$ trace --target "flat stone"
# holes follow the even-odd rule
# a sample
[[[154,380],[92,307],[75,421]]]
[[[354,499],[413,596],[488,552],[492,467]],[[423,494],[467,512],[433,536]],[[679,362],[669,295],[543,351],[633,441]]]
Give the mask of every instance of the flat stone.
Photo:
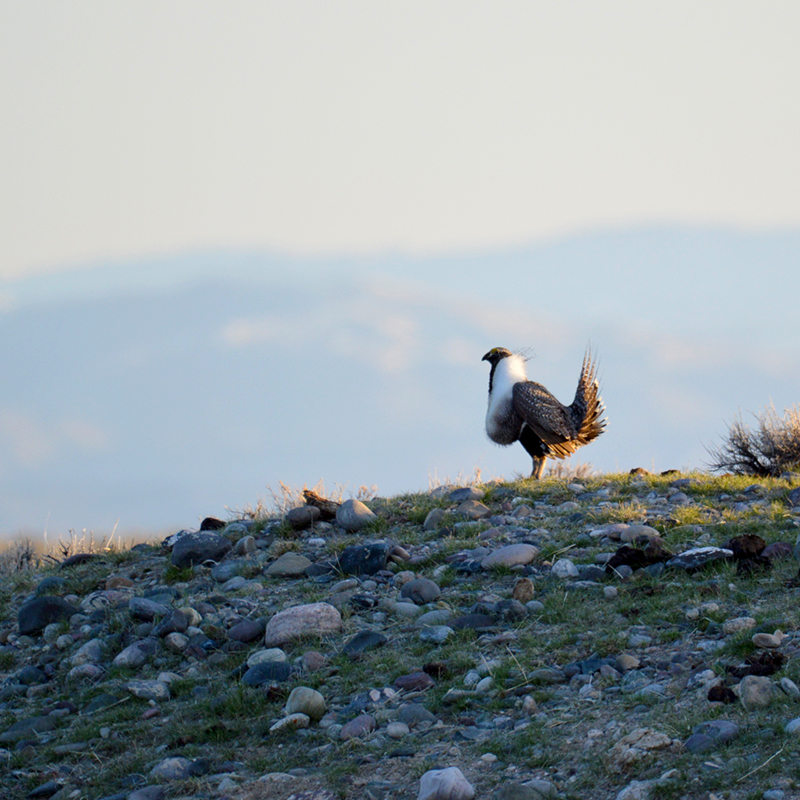
[[[264,570],[264,574],[271,577],[281,577],[294,578],[303,576],[308,567],[312,564],[311,560],[301,554],[289,551],[284,553]]]
[[[350,532],[357,532],[361,530],[378,519],[376,515],[362,502],[356,499],[350,499],[343,502],[336,511],[336,521],[339,526]]]
[[[285,662],[274,661],[261,663],[256,664],[248,668],[242,678],[243,683],[252,686],[260,686],[266,684],[287,682],[292,676],[294,671],[291,665]]]
[[[525,565],[532,563],[540,551],[536,546],[525,543],[519,543],[505,546],[493,551],[481,560],[481,567],[484,569],[490,569],[496,567],[511,567]]]
[[[470,520],[478,520],[486,518],[492,515],[492,511],[481,502],[474,500],[468,500],[463,502],[458,506],[457,511],[460,515],[465,517]]]
[[[451,502],[460,503],[469,500],[481,501],[485,496],[485,492],[482,490],[475,487],[461,487],[450,492],[448,498]]]
[[[267,623],[265,634],[265,643],[267,647],[281,645],[302,637],[309,636],[319,637],[331,633],[339,633],[342,628],[342,619],[338,609],[327,603],[314,603],[291,607],[274,615]]]
[[[129,611],[133,619],[149,622],[157,618],[166,616],[170,611],[169,607],[161,603],[142,597],[135,597],[130,599],[129,604]]]
[[[27,718],[17,721],[2,733],[0,735],[0,743],[11,743],[22,740],[37,738],[38,734],[49,732],[56,728],[57,718],[53,716],[39,716]]]
[[[17,616],[19,631],[21,635],[28,635],[40,633],[47,625],[71,618],[78,610],[60,597],[52,596],[38,596],[24,603],[20,609]]]
[[[423,628],[419,634],[419,640],[435,644],[442,644],[454,631],[449,626],[441,625],[434,625]]]
[[[489,629],[495,627],[495,622],[493,618],[487,614],[478,613],[468,614],[453,618],[447,625],[454,630],[470,629],[479,631]]]
[[[733,552],[727,548],[711,547],[700,547],[690,549],[668,560],[665,565],[669,568],[682,569],[688,572],[693,572],[715,562],[731,559],[733,556]]]
[[[356,655],[385,645],[388,641],[387,637],[378,631],[366,629],[359,632],[345,643],[341,651],[348,655]]]
[[[406,725],[411,729],[421,726],[429,726],[436,723],[436,716],[423,705],[419,703],[408,703],[401,706],[398,710],[398,720]]]
[[[209,560],[220,561],[231,548],[231,542],[223,536],[209,531],[199,531],[201,532],[187,534],[178,539],[172,550],[171,563],[178,568],[182,568],[199,564]]]
[[[402,598],[409,599],[417,605],[424,605],[434,601],[441,595],[441,590],[435,582],[426,578],[416,578],[404,584],[400,592]]]
[[[229,640],[245,643],[249,643],[257,640],[264,636],[266,627],[266,622],[262,619],[255,620],[245,619],[230,627],[227,632],[227,636]]]
[[[420,780],[420,788],[417,800],[473,800],[476,791],[457,767],[449,767],[444,769],[431,770],[423,774]]]
[[[171,781],[184,780],[194,775],[193,769],[194,765],[190,759],[182,757],[172,757],[161,760],[150,771],[150,776],[159,780]]]
[[[370,714],[361,714],[343,726],[339,734],[339,738],[345,741],[363,736],[372,732],[377,726],[376,720]]]
[[[170,693],[169,688],[165,683],[155,680],[130,680],[125,685],[126,689],[137,698],[147,700],[152,700],[158,702],[170,700]]]

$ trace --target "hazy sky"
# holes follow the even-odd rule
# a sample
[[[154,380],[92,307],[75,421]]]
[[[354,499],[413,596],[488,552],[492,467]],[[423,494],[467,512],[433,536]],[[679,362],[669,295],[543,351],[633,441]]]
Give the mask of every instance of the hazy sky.
[[[350,1],[322,2],[41,2],[1,0],[0,16],[0,279],[91,261],[213,247],[252,246],[312,253],[397,249],[431,251],[516,244],[592,228],[662,221],[733,224],[750,228],[800,225],[800,3],[795,0],[525,2]]]

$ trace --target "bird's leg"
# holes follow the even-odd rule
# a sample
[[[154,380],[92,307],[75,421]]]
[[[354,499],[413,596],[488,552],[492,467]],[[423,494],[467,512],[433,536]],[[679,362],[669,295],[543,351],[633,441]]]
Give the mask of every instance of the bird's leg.
[[[533,457],[533,467],[531,477],[537,480],[541,479],[544,472],[546,460],[546,455],[541,457]]]

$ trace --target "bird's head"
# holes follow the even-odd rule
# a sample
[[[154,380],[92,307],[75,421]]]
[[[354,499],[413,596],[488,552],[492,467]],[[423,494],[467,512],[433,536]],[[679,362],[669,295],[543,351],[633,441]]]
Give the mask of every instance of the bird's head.
[[[493,348],[483,356],[482,360],[488,361],[493,367],[503,359],[513,355],[512,352],[505,348],[499,347]]]

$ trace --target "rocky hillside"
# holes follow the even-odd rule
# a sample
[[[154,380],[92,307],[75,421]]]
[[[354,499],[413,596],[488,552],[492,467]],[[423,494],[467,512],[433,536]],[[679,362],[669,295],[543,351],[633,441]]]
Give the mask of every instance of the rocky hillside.
[[[707,798],[783,800],[800,796],[800,627],[796,536],[800,518],[799,475],[773,480],[670,474],[640,473],[438,489],[429,493],[340,503],[307,492],[305,505],[227,522],[207,519],[199,532],[182,531],[165,541],[120,552],[76,553],[56,564],[26,563],[7,551],[0,598],[0,794],[3,798],[291,800],[423,800],[577,798]]]

